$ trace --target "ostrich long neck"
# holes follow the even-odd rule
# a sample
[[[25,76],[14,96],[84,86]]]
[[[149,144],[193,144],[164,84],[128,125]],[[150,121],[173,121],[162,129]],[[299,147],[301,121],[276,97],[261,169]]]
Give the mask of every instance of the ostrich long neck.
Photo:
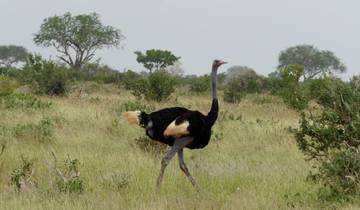
[[[208,114],[208,120],[211,126],[214,124],[217,119],[218,115],[219,108],[217,94],[217,66],[213,66],[212,69],[211,77],[212,91],[212,103],[211,108]]]

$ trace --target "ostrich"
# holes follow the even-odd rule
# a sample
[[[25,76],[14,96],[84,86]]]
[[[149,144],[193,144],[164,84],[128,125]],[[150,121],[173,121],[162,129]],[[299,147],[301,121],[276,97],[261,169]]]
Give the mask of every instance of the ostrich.
[[[174,107],[162,109],[148,114],[142,111],[133,111],[125,112],[124,116],[130,124],[137,124],[146,129],[146,135],[152,139],[167,144],[172,148],[166,153],[161,162],[161,166],[160,173],[157,179],[156,187],[159,191],[165,169],[177,152],[178,158],[180,168],[186,175],[193,186],[199,189],[194,179],[189,172],[184,160],[183,152],[183,148],[196,149],[204,148],[209,142],[211,135],[211,129],[217,119],[219,108],[217,94],[217,69],[226,62],[219,60],[214,60],[212,66],[211,78],[212,90],[212,104],[209,112],[206,116],[201,113],[202,112],[189,110],[181,107]]]

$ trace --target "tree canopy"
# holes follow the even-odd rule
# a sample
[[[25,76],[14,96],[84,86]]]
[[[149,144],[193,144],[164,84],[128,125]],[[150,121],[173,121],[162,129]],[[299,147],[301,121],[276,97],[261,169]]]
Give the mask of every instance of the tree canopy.
[[[290,47],[280,53],[279,60],[279,68],[283,68],[291,64],[298,64],[304,66],[304,72],[303,76],[304,80],[311,79],[319,75],[323,75],[330,74],[338,72],[341,73],[346,71],[346,67],[334,53],[330,51],[322,51],[311,45],[297,45],[299,46]]]
[[[25,62],[28,55],[28,53],[26,49],[24,47],[20,46],[10,45],[6,45],[8,46],[0,46],[0,67],[2,66],[6,67],[10,67],[14,64],[18,63],[19,62]]]
[[[166,50],[152,49],[146,51],[144,55],[141,51],[137,51],[133,52],[137,55],[137,62],[143,64],[143,66],[151,72],[152,74],[153,70],[165,69],[165,68],[174,64],[180,59],[180,57],[176,57],[172,52]]]
[[[71,13],[66,13],[60,17],[56,15],[45,19],[42,24],[38,33],[34,37],[34,42],[38,45],[46,47],[54,47],[60,55],[57,57],[72,67],[78,69],[82,67],[82,65],[93,59],[97,50],[106,47],[117,46],[125,39],[120,30],[111,26],[103,25],[100,20],[99,15],[95,13],[72,16]]]

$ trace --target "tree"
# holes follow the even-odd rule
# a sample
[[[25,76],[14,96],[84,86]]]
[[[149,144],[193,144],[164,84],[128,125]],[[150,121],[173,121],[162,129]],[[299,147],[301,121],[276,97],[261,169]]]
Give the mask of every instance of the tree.
[[[152,49],[146,51],[144,55],[141,51],[137,51],[133,52],[137,55],[137,62],[143,64],[144,67],[150,71],[151,74],[154,70],[166,69],[165,68],[172,65],[180,59],[180,57],[176,57],[176,56],[172,54],[172,52],[166,50]]]
[[[297,45],[299,46],[290,47],[280,53],[279,60],[279,69],[291,64],[298,64],[304,66],[304,72],[303,79],[306,80],[311,79],[319,75],[325,75],[335,73],[337,72],[342,73],[346,71],[346,67],[334,53],[330,51],[322,51],[311,45]]]
[[[105,47],[118,46],[121,41],[125,39],[120,30],[110,26],[103,25],[100,21],[99,15],[95,13],[72,16],[71,13],[66,13],[62,16],[53,16],[45,19],[42,24],[39,32],[35,34],[34,41],[37,45],[48,47],[52,46],[61,54],[57,57],[75,69],[79,69],[86,63],[94,58],[96,50],[101,49]]]
[[[25,62],[28,55],[28,54],[27,50],[23,47],[21,46],[9,45],[7,46],[0,46],[0,67],[3,66],[7,68],[11,67],[12,65],[17,63],[20,62]]]

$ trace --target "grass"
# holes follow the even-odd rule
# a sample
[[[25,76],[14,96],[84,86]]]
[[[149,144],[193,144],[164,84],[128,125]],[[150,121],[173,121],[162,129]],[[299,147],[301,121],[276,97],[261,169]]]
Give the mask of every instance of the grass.
[[[160,157],[144,151],[134,144],[135,139],[145,135],[141,128],[129,126],[121,117],[122,105],[134,99],[129,92],[107,86],[90,91],[75,92],[64,98],[53,98],[41,97],[42,101],[51,102],[51,107],[39,110],[19,108],[0,109],[0,145],[5,144],[5,151],[0,156],[0,209],[7,209],[322,209],[327,208],[338,209],[358,209],[358,204],[339,205],[318,202],[316,194],[319,187],[305,181],[309,166],[297,148],[294,138],[288,131],[288,126],[297,126],[298,114],[288,108],[276,98],[271,98],[252,96],[247,98],[239,104],[230,104],[220,101],[220,117],[214,128],[214,140],[203,150],[185,150],[185,160],[191,172],[201,187],[201,193],[197,193],[178,167],[177,158],[173,159],[166,171],[161,191],[155,193],[155,183],[160,167]],[[54,159],[51,152],[56,153],[57,167],[61,168],[68,156],[78,160],[79,178],[83,181],[84,190],[81,194],[60,192],[56,185],[57,175],[54,169]],[[188,107],[207,113],[210,106],[210,97],[189,95],[177,91],[169,102],[147,104],[157,109],[175,105]],[[17,192],[11,184],[11,172],[20,166],[22,156],[33,162],[31,180],[35,184]],[[26,132],[42,132],[41,123],[44,119],[49,121],[51,130],[46,141],[39,141],[36,135],[15,135],[13,129],[20,125],[37,125],[27,127]]]

